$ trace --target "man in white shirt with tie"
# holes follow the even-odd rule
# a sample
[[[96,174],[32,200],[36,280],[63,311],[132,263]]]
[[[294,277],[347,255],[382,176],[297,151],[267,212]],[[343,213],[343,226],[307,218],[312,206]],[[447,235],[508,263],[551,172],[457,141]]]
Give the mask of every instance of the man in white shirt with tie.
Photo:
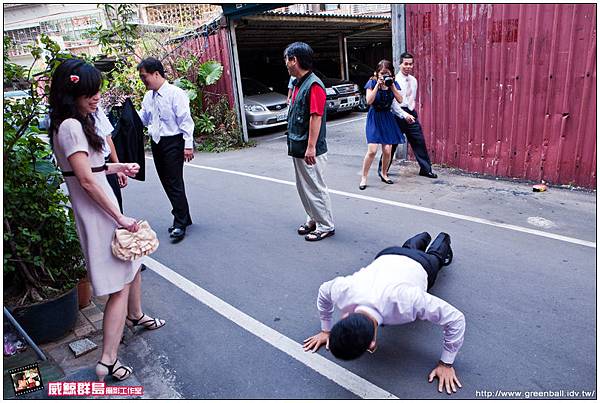
[[[185,237],[186,227],[192,224],[183,178],[183,163],[193,160],[193,139],[194,123],[190,112],[189,99],[185,91],[169,83],[166,79],[163,64],[157,59],[150,57],[141,61],[137,67],[141,80],[149,91],[145,94],[139,114],[144,125],[148,127],[148,132],[152,139],[151,146],[155,164],[159,177],[172,206],[173,224],[168,230],[173,242],[179,242]]]
[[[402,247],[390,247],[379,252],[372,263],[351,275],[327,281],[320,286],[317,302],[321,323],[321,332],[303,341],[305,351],[316,352],[324,343],[335,357],[346,360],[357,358],[366,351],[374,352],[376,348],[376,334],[379,325],[399,325],[421,320],[426,320],[443,327],[444,338],[440,360],[429,376],[429,383],[437,376],[439,380],[438,389],[440,393],[445,388],[448,394],[457,391],[456,386],[462,387],[452,366],[456,356],[463,343],[465,330],[465,317],[459,310],[441,299],[427,292],[433,286],[439,270],[451,263],[453,255],[448,234],[440,233],[430,245],[431,236],[424,232],[407,240]],[[341,320],[332,326],[332,318],[335,305],[341,312]]]
[[[392,105],[392,111],[396,116],[396,120],[402,132],[405,134],[420,167],[419,175],[431,178],[437,178],[436,174],[432,172],[432,168],[431,161],[428,154],[422,128],[418,120],[418,116],[416,110],[416,99],[418,84],[417,79],[412,74],[414,63],[414,58],[412,54],[405,52],[400,55],[400,71],[396,76],[396,80],[400,85],[403,98],[403,103],[398,103],[395,99]],[[394,144],[392,150],[394,156],[398,145]],[[380,160],[378,171],[381,172],[381,158]]]
[[[95,124],[97,134],[104,140],[104,143],[102,151],[106,162],[115,163],[119,163],[119,161],[114,144],[112,140],[112,134],[114,129],[102,107],[98,105],[97,111],[93,113]],[[117,199],[121,213],[123,212],[122,195],[120,189],[127,186],[127,176],[120,172],[115,174],[107,174],[107,179]]]

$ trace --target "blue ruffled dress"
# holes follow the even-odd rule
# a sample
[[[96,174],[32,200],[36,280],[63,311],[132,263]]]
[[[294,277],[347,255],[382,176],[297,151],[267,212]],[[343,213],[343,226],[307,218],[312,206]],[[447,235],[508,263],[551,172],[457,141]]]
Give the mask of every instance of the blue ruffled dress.
[[[372,144],[401,144],[405,143],[405,138],[396,121],[395,116],[391,111],[391,107],[394,97],[392,90],[389,88],[386,90],[378,89],[376,97],[368,112],[366,126],[366,133],[367,143]],[[365,84],[365,89],[373,89],[376,84],[376,80],[370,80]],[[394,80],[395,88],[400,89],[399,84]]]

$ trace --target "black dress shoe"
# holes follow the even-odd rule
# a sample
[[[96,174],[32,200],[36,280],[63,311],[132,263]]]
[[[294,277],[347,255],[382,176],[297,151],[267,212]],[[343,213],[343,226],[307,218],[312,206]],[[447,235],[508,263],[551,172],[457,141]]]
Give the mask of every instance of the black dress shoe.
[[[421,171],[420,170],[419,175],[422,176],[434,179],[438,177],[436,173],[430,172]]]
[[[453,259],[453,252],[450,246],[449,247],[448,253],[442,264],[443,266],[447,266],[450,265]]]
[[[175,226],[172,226],[168,228],[168,233],[171,234],[175,228]]]
[[[185,236],[186,231],[185,230],[185,229],[175,227],[170,234],[170,237],[174,243],[181,241]]]

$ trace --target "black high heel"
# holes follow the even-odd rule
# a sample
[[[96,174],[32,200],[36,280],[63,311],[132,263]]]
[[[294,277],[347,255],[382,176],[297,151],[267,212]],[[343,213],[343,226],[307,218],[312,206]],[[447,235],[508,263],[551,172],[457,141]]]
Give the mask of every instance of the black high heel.
[[[112,365],[108,365],[100,361],[99,360],[95,371],[100,382],[104,381],[104,377],[108,375],[112,376],[115,380],[122,381],[126,379],[130,376],[132,372],[132,368],[122,365],[121,364],[118,359]],[[116,375],[116,371],[123,370],[126,372],[121,376]],[[118,364],[120,365],[115,369],[115,366]]]
[[[126,316],[126,323],[129,327],[133,327],[140,326],[148,330],[155,330],[160,328],[166,324],[166,323],[163,319],[148,317],[149,319],[142,321],[142,319],[148,315],[145,314],[143,312],[141,317],[137,319],[133,319]]]

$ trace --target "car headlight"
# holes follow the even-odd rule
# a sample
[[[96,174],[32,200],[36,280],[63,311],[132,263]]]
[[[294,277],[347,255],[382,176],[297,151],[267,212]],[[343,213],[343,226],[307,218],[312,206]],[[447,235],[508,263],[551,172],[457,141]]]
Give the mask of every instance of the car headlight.
[[[359,90],[359,86],[356,84],[355,83],[353,87],[355,92],[358,92]]]
[[[326,95],[335,95],[336,93],[336,91],[332,88],[326,88]]]
[[[251,105],[244,105],[245,110],[251,112],[257,112],[266,111],[266,110],[263,106],[254,104],[249,104]]]

